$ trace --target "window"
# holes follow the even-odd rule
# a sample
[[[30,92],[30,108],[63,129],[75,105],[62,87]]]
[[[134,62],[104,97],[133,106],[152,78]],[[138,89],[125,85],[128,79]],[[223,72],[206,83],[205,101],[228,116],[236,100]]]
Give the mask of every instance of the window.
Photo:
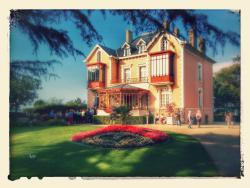
[[[167,89],[162,89],[160,93],[160,107],[166,107],[167,105],[167,104],[171,103],[171,92]]]
[[[168,67],[169,62],[169,58],[168,54],[164,54],[162,55],[152,56],[151,59],[151,75],[154,76],[165,76],[169,74],[169,65]]]
[[[198,90],[198,108],[202,108],[203,104],[203,95],[202,90],[200,87]]]
[[[98,67],[95,66],[93,67],[88,68],[88,81],[92,82],[95,81],[99,81],[99,71]]]
[[[162,39],[161,48],[162,52],[163,51],[167,50],[167,39],[168,38],[164,37]]]
[[[201,81],[202,81],[202,65],[200,62],[197,67],[198,71],[197,70],[198,76],[198,80]]]
[[[169,60],[169,75],[174,76],[174,56],[176,55],[172,54],[171,53]]]
[[[138,51],[140,51],[137,53],[143,53],[145,50],[145,44],[141,43],[140,44],[138,47]]]
[[[101,62],[101,52],[99,50],[97,53],[97,62]]]
[[[130,78],[130,68],[125,68],[124,71],[124,80],[125,82],[129,82]]]
[[[139,69],[139,73],[140,81],[147,81],[147,73],[146,66],[140,66]]]
[[[131,55],[131,52],[129,47],[125,47],[127,48],[124,48],[124,56],[126,56]]]

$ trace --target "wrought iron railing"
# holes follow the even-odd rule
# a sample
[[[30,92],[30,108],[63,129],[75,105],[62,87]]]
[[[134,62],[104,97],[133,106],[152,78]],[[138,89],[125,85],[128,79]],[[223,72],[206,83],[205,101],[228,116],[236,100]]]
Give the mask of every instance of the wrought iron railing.
[[[135,78],[130,78],[122,79],[122,81],[120,82],[125,83],[148,83],[148,77],[133,77]]]

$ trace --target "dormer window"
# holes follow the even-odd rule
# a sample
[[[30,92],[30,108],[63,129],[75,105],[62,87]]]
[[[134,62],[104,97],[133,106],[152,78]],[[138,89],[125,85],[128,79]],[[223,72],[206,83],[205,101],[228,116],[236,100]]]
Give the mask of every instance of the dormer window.
[[[143,53],[144,52],[146,47],[145,48],[145,44],[141,43],[142,44],[138,45],[138,51],[139,53]]]
[[[130,47],[125,47],[124,50],[124,56],[132,55],[131,54]]]
[[[162,39],[161,48],[162,52],[163,51],[167,50],[167,39],[168,38],[164,37]]]

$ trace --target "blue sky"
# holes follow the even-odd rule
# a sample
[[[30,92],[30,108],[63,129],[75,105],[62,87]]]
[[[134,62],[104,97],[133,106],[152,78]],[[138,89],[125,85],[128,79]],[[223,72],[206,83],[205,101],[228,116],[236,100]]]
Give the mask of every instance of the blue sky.
[[[57,59],[61,61],[63,65],[57,65],[55,68],[55,73],[60,77],[56,79],[51,79],[47,81],[43,81],[43,89],[39,91],[39,98],[47,100],[53,98],[62,99],[66,101],[74,99],[78,97],[86,101],[87,88],[86,73],[86,67],[83,62],[84,58],[83,56],[77,56],[75,60],[73,57],[63,58],[61,59],[51,54],[49,49],[45,45],[41,45],[37,54],[33,54],[33,48],[29,39],[29,38],[18,29],[14,29],[10,34],[11,38],[10,46],[10,54],[11,60],[44,60]],[[97,31],[102,35],[103,39],[102,44],[112,48],[117,48],[121,46],[125,39],[125,30],[128,29],[133,30],[133,27],[125,23],[121,17],[114,16],[107,14],[105,20],[100,13],[96,12],[90,16],[90,19]],[[231,30],[240,33],[240,24],[237,17],[227,11],[212,10],[206,11],[201,9],[199,12],[206,14],[210,22],[226,31]],[[223,54],[220,50],[215,56],[209,48],[207,54],[209,56],[218,62],[230,62],[233,57],[240,53],[240,47],[236,47],[226,43]],[[80,37],[79,33],[70,22],[64,22],[58,27],[65,28],[72,28],[69,33],[76,47],[81,50],[86,54],[89,53],[94,45],[90,47],[85,44]]]

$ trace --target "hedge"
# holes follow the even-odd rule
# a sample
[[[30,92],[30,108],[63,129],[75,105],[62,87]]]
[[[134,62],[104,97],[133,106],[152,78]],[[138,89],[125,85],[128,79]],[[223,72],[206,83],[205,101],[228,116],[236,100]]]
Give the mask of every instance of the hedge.
[[[104,116],[94,115],[93,118],[93,123],[96,124],[121,124],[121,120],[112,121],[110,120],[110,116]],[[127,119],[127,124],[146,124],[146,116],[130,116],[128,120]],[[153,116],[149,116],[149,123],[153,123],[153,118],[154,120]]]

